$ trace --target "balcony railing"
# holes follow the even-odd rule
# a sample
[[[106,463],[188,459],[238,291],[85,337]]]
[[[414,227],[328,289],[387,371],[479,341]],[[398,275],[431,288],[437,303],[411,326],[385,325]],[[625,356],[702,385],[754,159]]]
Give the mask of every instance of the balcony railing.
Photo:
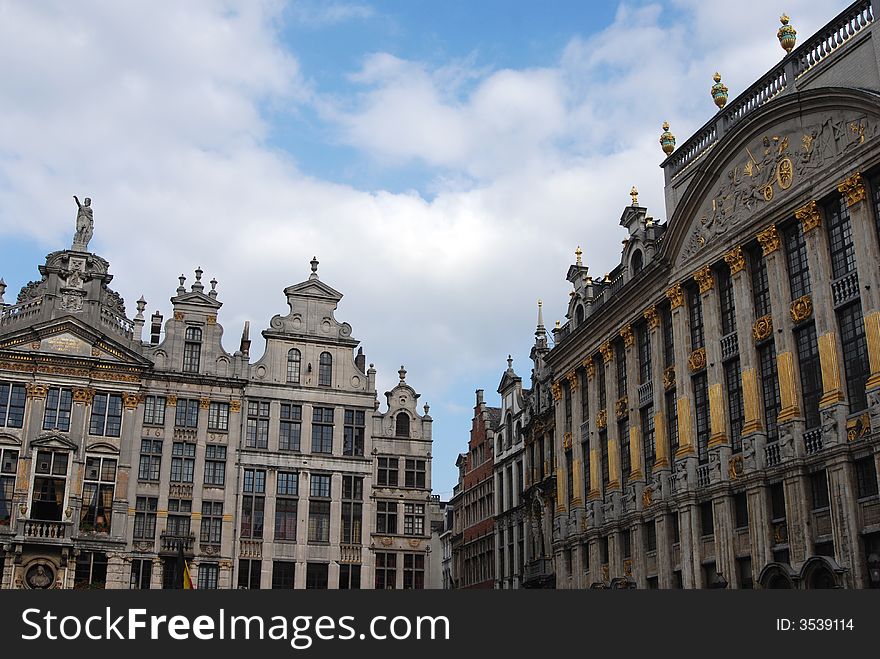
[[[638,400],[639,406],[647,405],[653,401],[653,382],[650,380],[638,386]]]
[[[7,306],[0,309],[0,326],[5,326],[10,325],[31,317],[39,315],[42,310],[42,298],[38,298],[21,304]]]
[[[242,539],[240,547],[240,556],[243,558],[262,558],[262,540],[254,540]]]
[[[774,467],[780,464],[781,460],[780,444],[774,442],[774,443],[769,444],[765,447],[766,465],[768,467]]]
[[[184,554],[192,555],[195,538],[195,533],[185,534],[176,534],[163,532],[160,536],[160,551],[163,553],[177,553],[181,544],[183,545],[183,550]]]
[[[100,316],[102,325],[108,328],[114,332],[130,339],[133,337],[133,322],[124,317],[117,314],[105,307],[102,306]]]
[[[347,564],[360,564],[362,561],[362,546],[358,545],[342,544],[340,547],[340,563]]]
[[[697,478],[699,487],[707,487],[710,483],[710,465],[706,464],[707,465],[699,465],[697,468]]]
[[[816,428],[811,430],[806,431],[803,436],[806,455],[811,455],[817,453],[823,448],[822,433],[821,428]]]
[[[834,280],[831,284],[833,304],[836,308],[859,297],[859,284],[857,272],[853,271],[839,278]]]
[[[534,581],[549,578],[554,576],[553,566],[551,560],[546,558],[541,558],[530,561],[524,565],[524,581]]]
[[[47,543],[51,544],[69,541],[72,535],[72,522],[42,520],[26,519],[19,519],[17,522],[17,536],[28,542]]]
[[[725,360],[734,357],[738,355],[738,337],[737,332],[734,331],[726,335],[721,338],[721,345],[722,359]]]

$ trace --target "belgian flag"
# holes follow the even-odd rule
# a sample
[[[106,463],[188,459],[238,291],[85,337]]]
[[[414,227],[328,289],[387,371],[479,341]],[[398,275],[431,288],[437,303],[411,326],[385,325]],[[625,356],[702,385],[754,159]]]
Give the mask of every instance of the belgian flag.
[[[194,587],[186,560],[184,555],[183,540],[178,540],[178,550],[176,570],[177,579],[177,583],[176,587],[180,589],[194,589]]]

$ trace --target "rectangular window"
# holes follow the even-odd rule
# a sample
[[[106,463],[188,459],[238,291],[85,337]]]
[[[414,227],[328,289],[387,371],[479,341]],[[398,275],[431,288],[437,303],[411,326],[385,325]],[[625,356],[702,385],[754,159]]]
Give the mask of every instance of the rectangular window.
[[[156,523],[158,499],[154,497],[136,497],[136,508],[133,529],[133,538],[138,539],[153,540],[155,536]]]
[[[279,450],[285,451],[300,452],[301,446],[302,406],[292,404],[282,403],[280,406],[280,421]]]
[[[241,538],[254,538],[258,539],[263,537],[264,514],[265,508],[265,482],[266,474],[265,470],[249,469],[244,469],[242,505],[241,532]]]
[[[294,472],[277,472],[275,512],[275,540],[296,541],[298,504],[298,486],[299,474]]]
[[[565,417],[565,431],[568,432],[571,430],[572,416],[572,403],[571,388],[568,380],[566,379],[562,381],[563,405]],[[510,430],[507,431],[509,437]]]
[[[340,590],[345,589],[360,589],[361,585],[361,566],[354,564],[340,564],[339,569],[339,582],[338,587]]]
[[[403,553],[403,589],[424,589],[425,558],[425,554]]]
[[[328,589],[329,564],[325,563],[315,563],[309,562],[307,564],[306,589]]]
[[[425,504],[404,503],[404,535],[410,535],[421,536],[425,535]]]
[[[18,463],[19,451],[12,449],[1,449],[0,454],[3,460],[0,460],[0,525],[9,525],[11,518],[14,490]]]
[[[849,211],[845,199],[841,196],[836,199],[824,208],[831,255],[832,277],[836,279],[844,276],[856,270],[855,256]]]
[[[213,431],[228,432],[229,407],[229,403],[211,402],[209,406],[208,421],[208,429]]]
[[[111,522],[117,463],[116,459],[96,457],[87,457],[83,479],[82,502],[80,521],[80,531],[87,532],[109,533],[111,527]]]
[[[310,494],[308,518],[308,541],[315,543],[329,543],[330,511],[331,476],[323,474],[312,474],[310,484]]]
[[[361,410],[352,410],[346,409],[344,412],[344,438],[343,455],[352,456],[362,456],[364,452],[365,420],[365,412]]]
[[[202,501],[202,513],[200,531],[200,544],[205,545],[218,545],[221,543],[222,531],[223,501]]]
[[[145,397],[144,404],[144,417],[143,421],[144,425],[164,425],[165,420],[166,400],[165,396],[156,396],[153,395]]]
[[[679,433],[678,428],[677,405],[676,393],[673,389],[665,394],[665,405],[667,432],[669,438],[671,454],[674,458],[676,452],[679,446]]]
[[[711,501],[700,503],[701,532],[703,536],[713,535],[714,531],[714,512],[713,505]]]
[[[775,522],[786,519],[786,508],[784,486],[782,482],[770,484],[769,488],[771,520]]]
[[[312,453],[321,453],[328,454],[332,453],[333,426],[334,420],[334,408],[318,407],[313,408],[312,431]]]
[[[607,391],[605,375],[605,369],[603,360],[600,358],[596,360],[596,379],[597,383],[598,405],[600,410],[606,409],[607,405]]]
[[[583,468],[583,480],[586,494],[588,495],[592,488],[590,469],[591,454],[590,453],[589,424],[585,423],[582,426],[581,436],[582,442]],[[517,482],[517,491],[522,492],[522,484]]]
[[[376,529],[377,533],[390,535],[397,533],[397,501],[376,501],[377,520]]]
[[[719,307],[721,313],[722,335],[729,335],[737,330],[733,284],[729,268],[725,265],[718,269],[717,274]]]
[[[8,383],[0,383],[0,426],[15,428],[22,428],[26,402],[26,389],[24,385]]]
[[[183,371],[186,373],[199,373],[200,359],[201,343],[193,341],[186,341],[184,345],[183,364]],[[189,329],[186,336],[190,335]]]
[[[589,402],[588,377],[584,368],[578,369],[581,392],[582,422],[586,422],[590,418],[589,407]],[[517,422],[516,430],[516,434],[514,438],[514,442],[518,442],[521,441],[520,432],[521,428]]]
[[[343,475],[341,512],[342,520],[341,531],[341,542],[349,544],[362,544],[362,511],[363,489],[363,477]]]
[[[170,482],[194,483],[194,472],[196,444],[187,442],[173,442],[172,449],[171,471]]]
[[[138,477],[138,481],[158,481],[160,477],[160,472],[163,444],[162,440],[142,439],[141,444]]]
[[[750,270],[752,282],[753,301],[754,305],[755,317],[759,318],[771,312],[770,299],[769,282],[766,261],[764,258],[760,247],[757,246],[749,251]]]
[[[744,405],[740,366],[740,360],[736,358],[725,362],[723,366],[726,391],[731,444],[733,453],[739,453],[742,449],[742,430],[744,423]]]
[[[205,461],[205,472],[204,481],[205,485],[221,487],[225,486],[225,477],[227,453],[227,447],[222,445],[210,444],[206,446]]]
[[[426,460],[405,459],[405,487],[412,488],[425,489],[426,485]]]
[[[49,388],[47,393],[43,427],[44,430],[57,430],[63,432],[68,432],[70,428],[70,419],[72,404],[72,389]]]
[[[70,455],[68,452],[58,451],[38,450],[37,455],[37,463],[34,468],[35,474],[33,490],[33,503],[31,513],[33,519],[61,521],[63,512],[63,504],[66,488],[66,481]]]
[[[638,352],[639,374],[639,383],[642,384],[652,380],[651,332],[646,324],[642,324],[636,328]]]
[[[850,414],[867,409],[866,385],[869,374],[869,364],[862,311],[860,301],[856,301],[836,311],[840,335]]]
[[[648,405],[640,410],[640,425],[646,478],[650,483],[650,478],[656,458],[656,448],[655,429],[654,410],[653,405]]]
[[[573,451],[570,449],[565,451],[564,460],[565,458],[566,478],[566,491],[569,499],[573,499],[578,495],[574,491],[574,468]],[[503,471],[501,475],[503,476]]]
[[[239,559],[238,589],[260,589],[261,573],[261,560]]]
[[[645,551],[648,552],[653,552],[657,550],[656,522],[653,519],[644,524],[643,528]]]
[[[627,395],[627,376],[626,353],[622,343],[618,343],[615,347],[615,360],[616,370],[617,392],[618,399],[619,398]]]
[[[672,315],[670,307],[665,306],[660,308],[660,317],[663,340],[663,349],[664,367],[668,367],[674,365],[675,361],[674,348],[674,334],[672,320]]]
[[[814,323],[805,326],[794,331],[801,384],[803,412],[807,429],[820,426],[819,404],[823,391],[821,369],[815,327]]]
[[[758,348],[759,367],[761,383],[765,425],[768,442],[773,442],[778,440],[777,418],[780,410],[780,398],[778,382],[775,346],[772,341]]]
[[[791,299],[794,300],[811,293],[811,285],[806,244],[804,239],[801,222],[796,222],[785,230],[783,236],[785,248]]]
[[[175,426],[179,428],[198,428],[199,402],[197,399],[178,399],[175,414]]]
[[[827,474],[825,469],[811,473],[809,477],[811,489],[812,511],[828,508],[830,504],[827,480]]]
[[[691,351],[696,350],[704,346],[704,336],[703,313],[702,301],[701,296],[698,290],[690,287],[687,291],[689,321],[691,344]]]
[[[168,514],[166,526],[166,533],[175,536],[188,536],[191,531],[191,523],[192,501],[188,499],[168,499]]]
[[[248,401],[248,416],[246,422],[246,427],[245,448],[251,448],[264,449],[268,448],[270,403],[265,401]]]
[[[396,554],[388,552],[377,552],[375,555],[376,562],[375,571],[375,589],[396,589]]]
[[[601,465],[603,484],[606,492],[610,479],[608,456],[608,450],[607,431],[602,429],[599,433],[599,437],[601,460]]]
[[[674,512],[669,515],[670,526],[672,534],[672,544],[680,544],[680,521],[678,513]]]
[[[132,565],[130,577],[130,589],[150,589],[151,585],[152,563],[152,559],[132,559]]]
[[[629,529],[625,529],[620,532],[621,546],[621,551],[624,558],[631,558],[632,554],[631,532]]]
[[[272,589],[293,589],[295,582],[295,562],[291,561],[279,561],[275,560],[273,564]]]
[[[631,471],[630,442],[629,423],[627,418],[618,421],[619,462],[621,474],[621,486],[625,488]]]
[[[89,434],[99,436],[119,437],[121,433],[122,413],[122,395],[103,393],[96,393],[93,398],[90,422]]]
[[[707,374],[704,372],[693,377],[692,380],[694,400],[695,420],[696,422],[695,426],[699,464],[708,464],[708,446],[710,431]]]
[[[854,465],[856,475],[857,497],[859,499],[876,496],[878,493],[878,484],[875,460],[873,454],[861,459],[855,460]]]
[[[734,495],[735,528],[740,529],[747,529],[749,524],[749,516],[747,496],[745,493],[738,493]]]
[[[77,556],[74,580],[74,589],[101,589],[105,588],[107,572],[107,555],[102,552],[83,551]]]
[[[197,589],[218,589],[219,571],[219,565],[215,563],[207,563],[201,562],[198,567],[198,576]]]
[[[394,457],[378,457],[377,486],[398,487],[398,458]]]

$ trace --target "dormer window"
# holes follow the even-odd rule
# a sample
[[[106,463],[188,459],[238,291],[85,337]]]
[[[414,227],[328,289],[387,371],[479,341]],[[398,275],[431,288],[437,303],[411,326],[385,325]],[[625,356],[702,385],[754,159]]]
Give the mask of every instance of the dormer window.
[[[408,414],[404,412],[399,412],[396,417],[395,432],[396,437],[410,437],[410,419]]]
[[[287,363],[287,383],[300,384],[301,362],[301,353],[297,348],[289,349]]]
[[[327,351],[320,354],[319,363],[318,386],[331,386],[332,376],[332,356]]]
[[[643,259],[643,255],[641,250],[636,250],[633,254],[631,261],[631,270],[633,275],[634,275],[642,270],[644,264]]]
[[[189,373],[198,373],[200,368],[200,356],[202,344],[202,333],[201,329],[194,327],[188,327],[185,332],[185,340],[183,360],[183,371]]]

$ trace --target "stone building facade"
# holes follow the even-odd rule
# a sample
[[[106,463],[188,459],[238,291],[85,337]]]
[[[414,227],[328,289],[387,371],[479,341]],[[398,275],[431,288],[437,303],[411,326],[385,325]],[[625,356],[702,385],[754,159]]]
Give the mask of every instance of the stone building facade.
[[[573,285],[566,323],[554,331],[555,346],[535,360],[552,371],[553,420],[555,452],[558,457],[552,547],[557,587],[728,588],[880,587],[880,503],[877,472],[880,465],[880,106],[880,52],[875,22],[878,5],[860,0],[794,50],[663,160],[668,222],[655,221],[639,203],[635,189],[619,220],[626,233],[620,264],[605,277],[592,278],[579,253],[566,278]],[[526,429],[526,463],[535,469]]]
[[[112,290],[108,261],[86,250],[91,233],[91,215],[84,219],[81,208],[74,248],[51,253],[39,268],[41,277],[23,287],[15,304],[3,303],[4,284],[0,283],[0,531],[2,588],[169,588],[179,581],[176,558],[182,546],[197,588],[430,588],[430,540],[432,419],[425,404],[423,414],[415,408],[419,394],[406,382],[403,367],[382,411],[375,390],[376,370],[366,362],[349,324],[335,320],[335,311],[342,295],[319,279],[315,259],[309,279],[284,290],[290,312],[274,317],[263,334],[267,345],[262,358],[251,364],[248,324],[235,354],[225,352],[216,279],[206,288],[199,269],[189,289],[181,275],[168,320],[156,312],[150,319],[149,340],[143,341],[145,300],[138,300],[135,319],[128,319],[122,298]]]

